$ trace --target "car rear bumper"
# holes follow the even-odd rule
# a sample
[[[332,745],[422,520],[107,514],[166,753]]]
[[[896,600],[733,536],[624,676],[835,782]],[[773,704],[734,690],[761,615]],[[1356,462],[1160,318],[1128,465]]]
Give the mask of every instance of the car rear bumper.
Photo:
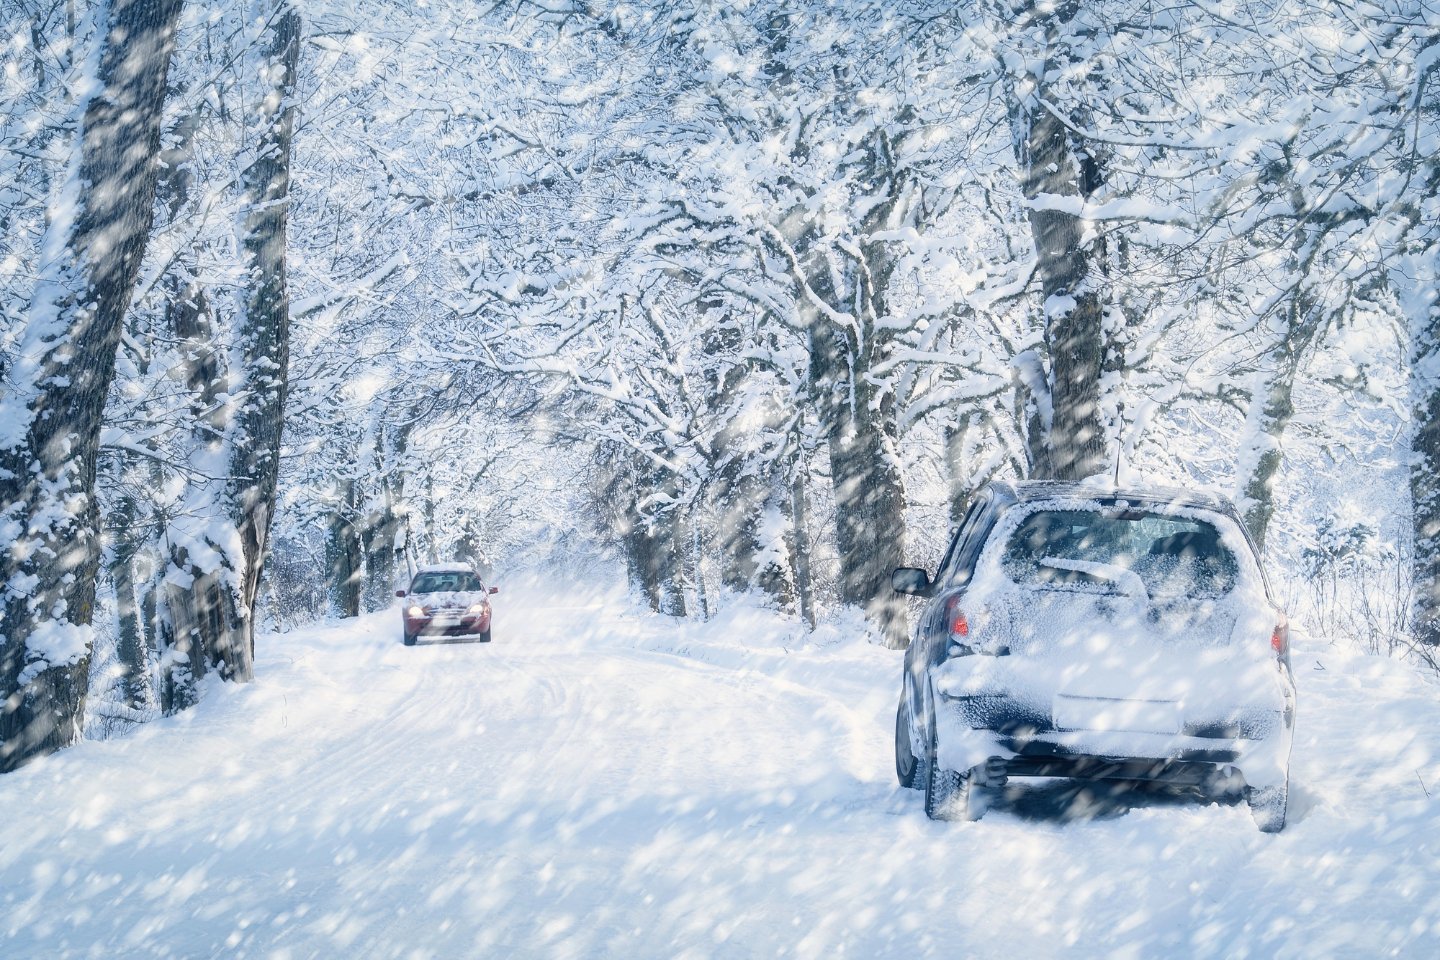
[[[1213,778],[1217,768],[1234,768],[1250,786],[1280,785],[1287,781],[1293,711],[1253,708],[1234,710],[1229,716],[1185,722],[1178,733],[1057,729],[1050,716],[1009,698],[936,696],[936,750],[938,762],[947,769],[967,770],[995,759],[1006,760],[1006,776],[1050,776],[1138,780],[1152,779],[1199,783]]]

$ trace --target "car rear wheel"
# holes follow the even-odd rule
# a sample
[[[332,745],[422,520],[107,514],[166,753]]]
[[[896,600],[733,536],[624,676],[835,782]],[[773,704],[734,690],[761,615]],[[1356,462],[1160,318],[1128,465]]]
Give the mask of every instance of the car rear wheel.
[[[972,771],[960,772],[943,768],[936,758],[936,736],[932,717],[928,739],[927,758],[928,775],[925,781],[925,812],[930,819],[944,821],[966,821],[978,819],[981,812],[975,796],[975,778]]]
[[[973,798],[974,786],[973,774],[963,773],[931,765],[927,781],[925,803],[926,814],[930,819],[944,821],[966,821],[978,819],[978,812]]]
[[[1288,804],[1288,783],[1279,786],[1259,788],[1246,788],[1245,797],[1253,818],[1262,833],[1279,833],[1285,828]]]
[[[924,786],[924,762],[914,755],[911,743],[909,717],[903,692],[897,710],[895,736],[895,759],[897,778],[901,787],[918,789]]]

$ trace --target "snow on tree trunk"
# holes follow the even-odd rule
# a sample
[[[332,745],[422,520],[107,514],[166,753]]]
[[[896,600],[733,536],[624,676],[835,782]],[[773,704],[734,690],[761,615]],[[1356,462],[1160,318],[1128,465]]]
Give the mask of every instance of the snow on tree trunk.
[[[789,536],[788,485],[776,472],[785,465],[772,463],[761,457],[747,456],[735,440],[722,467],[717,471],[711,498],[716,508],[721,582],[731,590],[742,591],[758,588],[778,609],[789,611],[794,609],[795,595],[792,553],[787,546]]]
[[[677,617],[686,615],[685,594],[678,581],[681,561],[675,536],[676,525],[668,513],[657,517],[635,516],[625,539],[627,557],[629,561],[633,579],[637,581],[648,604],[655,612]]]
[[[222,333],[203,285],[198,281],[194,251],[179,251],[161,283],[166,294],[164,314],[165,327],[178,346],[181,361],[178,373],[189,395],[191,459],[194,469],[181,511],[170,519],[162,539],[168,565],[158,586],[161,613],[158,636],[161,653],[161,709],[168,714],[189,707],[196,701],[195,683],[204,675],[217,636],[232,619],[233,600],[225,593],[225,580],[215,574],[223,563],[225,544],[210,522],[223,491],[223,437],[228,418],[226,397],[230,389],[221,344]],[[172,144],[162,155],[163,172],[159,181],[159,196],[173,219],[184,215],[191,194],[193,141],[200,124],[198,113],[180,120],[172,133]]]
[[[248,203],[244,218],[241,250],[246,272],[238,334],[235,392],[240,398],[230,429],[232,455],[228,485],[230,517],[240,540],[236,622],[212,655],[226,677],[246,681],[253,675],[255,615],[261,576],[266,557],[277,488],[283,417],[288,388],[289,316],[286,257],[291,152],[296,106],[293,98],[299,57],[301,24],[299,13],[282,0],[277,6],[269,47],[261,67],[266,94],[256,108],[259,138],[254,157],[242,176]]]
[[[1413,563],[1414,603],[1412,631],[1417,641],[1431,648],[1440,647],[1440,329],[1440,313],[1431,307],[1430,315],[1418,321],[1413,339],[1412,370],[1414,410],[1414,425],[1410,479],[1413,508]]]
[[[811,567],[811,550],[806,501],[806,467],[803,455],[799,455],[794,467],[790,490],[791,534],[791,554],[794,559],[794,569],[796,596],[802,618],[813,628],[817,623]]]
[[[1299,365],[1299,345],[1291,334],[1286,334],[1274,352],[1271,366],[1257,374],[1238,462],[1239,495],[1238,504],[1247,527],[1257,546],[1263,548],[1274,512],[1274,485],[1283,461],[1282,444],[1285,432],[1294,414],[1292,394]]]
[[[1075,11],[1074,5],[1045,16],[1046,52],[1037,72],[1029,73],[1016,90],[1017,149],[1040,280],[1045,340],[1049,362],[1048,462],[1045,473],[1058,479],[1076,480],[1102,472],[1105,464],[1105,434],[1101,417],[1100,385],[1104,355],[1104,321],[1109,285],[1103,273],[1104,249],[1097,227],[1083,215],[1083,204],[1099,177],[1087,174],[1086,163],[1094,164],[1092,156],[1076,153],[1070,131],[1049,102],[1047,86],[1052,72],[1063,68],[1068,57],[1060,42],[1062,28]]]
[[[140,512],[134,498],[128,494],[120,497],[115,512],[106,519],[113,532],[108,559],[107,570],[114,592],[116,608],[116,657],[120,672],[118,687],[125,706],[142,710],[154,707],[150,657],[153,641],[139,601],[139,585],[137,567],[148,546],[134,527]],[[121,457],[122,467],[128,458]]]
[[[958,528],[968,510],[972,492],[970,469],[965,457],[966,440],[970,421],[970,415],[963,415],[955,422],[947,425],[945,429],[945,461],[949,492],[947,499],[949,522],[952,527]]]
[[[1294,414],[1292,391],[1306,353],[1319,338],[1324,320],[1314,294],[1306,282],[1315,251],[1315,226],[1296,228],[1287,269],[1292,279],[1272,328],[1267,357],[1255,379],[1237,463],[1237,503],[1253,540],[1263,549],[1274,512],[1274,485],[1283,463],[1283,439]],[[1299,223],[1305,220],[1310,207],[1298,187],[1290,191],[1290,211]]]
[[[360,614],[364,555],[362,540],[356,525],[355,512],[355,480],[347,479],[342,483],[339,505],[331,512],[327,525],[326,556],[327,582],[331,605],[336,616],[344,618],[356,617]]]
[[[370,610],[384,609],[393,601],[393,592],[396,586],[398,563],[398,545],[403,543],[403,518],[396,506],[401,497],[400,491],[385,480],[378,495],[377,507],[373,520],[365,530],[364,543],[365,606]],[[472,558],[478,567],[484,567],[484,557],[479,555]]]
[[[115,0],[109,8],[93,97],[84,106],[78,159],[60,196],[42,250],[40,272],[18,361],[7,373],[0,405],[0,583],[4,583],[4,633],[0,640],[0,772],[74,742],[81,735],[99,554],[98,515],[94,487],[102,412],[114,372],[117,347],[153,220],[160,127],[180,0]]]
[[[826,432],[834,493],[837,550],[840,558],[840,590],[842,601],[860,606],[891,648],[903,648],[909,639],[905,607],[889,585],[893,569],[904,564],[905,525],[904,520],[905,501],[895,431],[893,393],[880,393],[866,374],[873,361],[874,345],[857,342],[856,332],[825,321],[815,322],[810,343],[811,382]]]

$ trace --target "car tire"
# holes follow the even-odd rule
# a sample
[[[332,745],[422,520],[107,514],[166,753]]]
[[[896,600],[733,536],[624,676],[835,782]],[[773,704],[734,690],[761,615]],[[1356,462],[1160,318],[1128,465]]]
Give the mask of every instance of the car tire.
[[[941,767],[936,758],[936,736],[932,717],[928,739],[926,765],[928,774],[925,780],[925,812],[929,819],[943,821],[968,821],[978,819],[980,809],[974,796],[975,779],[971,771],[959,772]]]
[[[895,736],[895,762],[897,779],[901,787],[918,789],[923,787],[925,782],[924,773],[925,763],[914,755],[911,743],[908,713],[906,706],[906,698],[903,692],[897,710]]]
[[[914,755],[909,726],[911,719],[908,707],[908,685],[902,687],[901,698],[897,710],[895,750],[897,779],[902,787],[919,790],[926,789],[929,766],[928,760],[923,749],[920,756]]]
[[[479,634],[479,642],[483,643],[487,643],[491,642],[491,630],[487,628],[486,630]]]
[[[409,633],[408,631],[403,633],[403,645],[408,646],[415,646],[417,638],[415,634]]]
[[[1245,789],[1245,798],[1257,826],[1262,833],[1279,833],[1285,828],[1288,804],[1288,782],[1277,786]]]

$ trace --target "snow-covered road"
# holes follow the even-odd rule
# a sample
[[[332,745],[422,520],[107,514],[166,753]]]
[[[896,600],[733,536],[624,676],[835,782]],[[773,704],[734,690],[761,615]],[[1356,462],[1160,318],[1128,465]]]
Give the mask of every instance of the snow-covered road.
[[[895,788],[890,749],[899,655],[822,630],[813,643],[793,625],[754,610],[698,625],[639,615],[617,595],[567,593],[559,605],[533,587],[498,597],[494,644],[401,647],[395,612],[262,639],[257,683],[213,690],[199,708],[116,741],[89,743],[0,779],[0,957],[882,957],[1313,957],[1440,957],[1440,689],[1403,665],[1296,641],[1300,693],[1290,826],[1279,837],[1258,834],[1246,809],[1169,796],[1097,797],[1058,782],[1017,790],[973,825],[927,822],[918,794]]]

